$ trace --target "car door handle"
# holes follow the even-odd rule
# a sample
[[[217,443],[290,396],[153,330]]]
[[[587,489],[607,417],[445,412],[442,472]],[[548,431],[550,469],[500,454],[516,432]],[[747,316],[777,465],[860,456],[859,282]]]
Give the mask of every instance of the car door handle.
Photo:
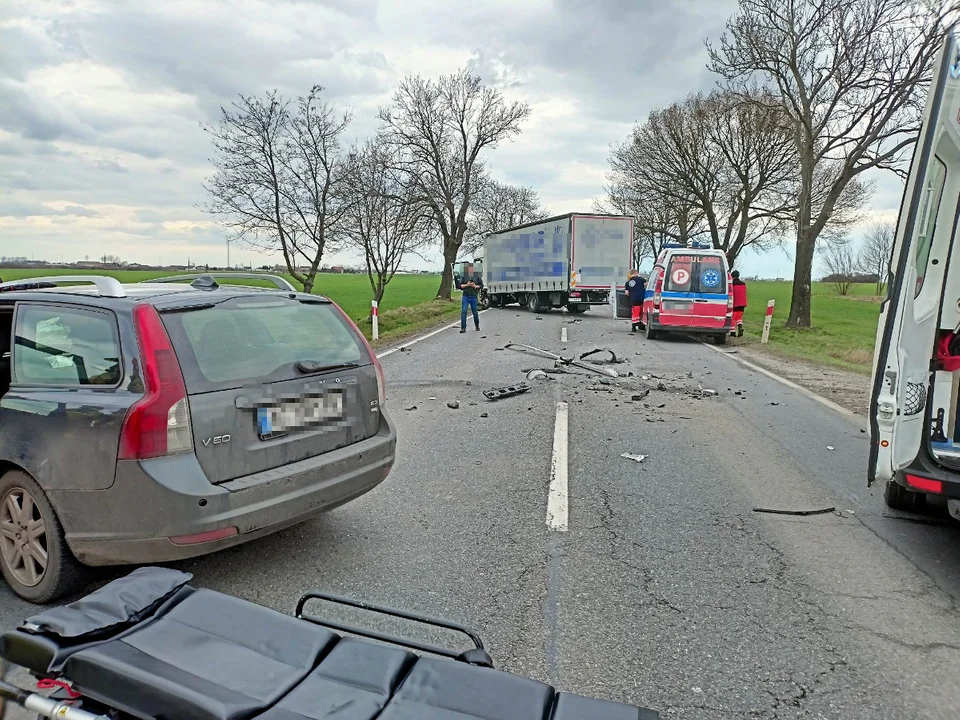
[[[705,303],[709,301],[707,301],[703,299],[695,299],[694,302],[701,303]]]

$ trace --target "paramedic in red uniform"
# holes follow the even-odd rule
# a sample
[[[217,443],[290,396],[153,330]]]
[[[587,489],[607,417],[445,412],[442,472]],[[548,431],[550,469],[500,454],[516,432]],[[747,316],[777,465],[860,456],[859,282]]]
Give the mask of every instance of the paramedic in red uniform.
[[[732,277],[733,311],[733,328],[730,333],[735,332],[737,337],[743,336],[743,315],[744,311],[747,306],[747,290],[746,283],[740,277],[739,271],[735,270],[731,273]]]
[[[625,293],[630,297],[631,305],[631,332],[636,332],[640,326],[640,320],[645,291],[645,281],[636,270],[630,270],[629,277],[625,285]]]

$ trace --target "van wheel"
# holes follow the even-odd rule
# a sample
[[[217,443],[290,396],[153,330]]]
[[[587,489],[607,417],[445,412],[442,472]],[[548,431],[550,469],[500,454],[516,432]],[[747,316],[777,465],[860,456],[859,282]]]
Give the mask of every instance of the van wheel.
[[[657,339],[660,335],[659,331],[652,329],[652,323],[648,321],[644,325],[644,332],[646,340],[653,340]]]
[[[83,584],[86,574],[65,543],[63,531],[51,505],[39,485],[23,471],[12,470],[0,477],[0,570],[12,590],[22,598],[35,603],[45,603],[77,590]]]
[[[921,507],[925,504],[925,497],[923,493],[914,492],[909,490],[902,486],[894,480],[889,480],[886,484],[884,491],[884,499],[887,506],[892,509],[910,512],[918,512]]]

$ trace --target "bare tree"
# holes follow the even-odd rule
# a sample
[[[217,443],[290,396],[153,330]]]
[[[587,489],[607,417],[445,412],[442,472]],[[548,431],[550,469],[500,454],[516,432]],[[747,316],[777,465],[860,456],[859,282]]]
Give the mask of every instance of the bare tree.
[[[340,150],[340,139],[351,119],[349,112],[339,113],[321,99],[322,87],[314,86],[309,93],[292,104],[276,91],[267,92],[264,97],[242,96],[228,108],[222,108],[218,125],[203,127],[213,139],[215,172],[205,186],[211,198],[204,210],[219,217],[233,238],[262,249],[281,252],[290,275],[302,284],[305,292],[311,292],[323,254],[336,240],[335,233],[348,206],[344,192],[346,171]]]
[[[797,248],[791,306],[787,326],[810,327],[811,273],[817,241],[833,214],[849,183],[860,174],[874,168],[900,169],[905,154],[917,137],[924,89],[945,32],[939,0],[740,0],[738,12],[730,20],[718,46],[708,44],[712,69],[725,79],[727,88],[748,102],[768,103],[751,97],[755,81],[769,88],[778,105],[788,113],[796,150],[799,173],[796,220]],[[832,180],[819,198],[815,185],[825,165]],[[956,12],[955,0],[951,0],[950,14]]]
[[[837,241],[824,244],[821,250],[823,261],[829,272],[825,279],[833,283],[839,295],[844,296],[848,295],[850,288],[855,281],[858,268],[857,257],[849,241]]]
[[[374,299],[379,303],[383,298],[387,286],[394,276],[405,258],[427,242],[430,216],[428,207],[418,200],[417,190],[412,181],[397,169],[396,149],[377,138],[368,141],[349,155],[348,189],[352,197],[344,224],[348,244],[363,253],[368,277]]]
[[[714,247],[724,250],[732,264],[743,249],[751,246],[764,247],[777,243],[793,213],[791,192],[795,175],[795,166],[791,135],[785,132],[782,115],[774,106],[746,105],[719,90],[707,95],[695,94],[662,110],[654,110],[645,123],[635,128],[628,141],[614,149],[611,160],[614,171],[631,178],[629,185],[646,190],[642,194],[661,194],[668,205],[694,204],[702,214],[706,229]]]
[[[414,180],[422,197],[431,209],[442,240],[444,266],[438,297],[450,300],[452,289],[452,265],[456,260],[469,226],[469,210],[482,169],[482,153],[519,133],[521,124],[530,114],[529,105],[519,102],[508,103],[498,89],[485,87],[480,77],[462,69],[458,73],[431,80],[416,76],[404,79],[395,93],[392,105],[379,112],[384,136],[401,151],[401,165]]]
[[[469,214],[469,227],[460,250],[472,253],[482,247],[484,238],[492,232],[544,219],[549,215],[543,207],[536,191],[532,188],[501,183],[485,176],[481,176],[476,187]]]
[[[862,272],[877,276],[876,295],[882,295],[890,263],[895,233],[895,227],[893,223],[885,222],[876,222],[867,229],[859,254],[858,261],[859,267]]]

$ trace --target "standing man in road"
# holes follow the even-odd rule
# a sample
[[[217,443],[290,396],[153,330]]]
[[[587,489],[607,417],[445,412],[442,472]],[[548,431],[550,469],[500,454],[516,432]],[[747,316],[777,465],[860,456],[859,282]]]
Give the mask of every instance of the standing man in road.
[[[482,278],[474,274],[474,267],[472,263],[468,263],[465,267],[464,273],[457,286],[462,292],[461,327],[460,332],[465,334],[466,330],[468,307],[472,312],[476,331],[480,331],[480,327],[478,311],[478,297],[479,291],[483,286]]]
[[[640,326],[641,311],[646,288],[644,279],[639,274],[638,270],[630,270],[628,279],[625,285],[625,293],[629,296],[631,304],[631,332],[636,332]]]

